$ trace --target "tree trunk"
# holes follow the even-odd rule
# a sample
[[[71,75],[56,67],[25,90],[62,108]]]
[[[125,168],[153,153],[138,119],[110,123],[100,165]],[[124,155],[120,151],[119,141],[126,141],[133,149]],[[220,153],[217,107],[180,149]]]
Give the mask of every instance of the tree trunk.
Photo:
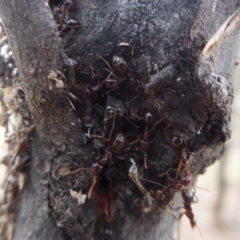
[[[226,1],[222,0],[206,1],[195,0],[111,1],[96,0],[86,1],[77,0],[68,6],[67,1],[49,1],[54,10],[56,2],[61,2],[62,18],[79,20],[74,26],[62,26],[60,42],[51,9],[43,0],[19,1],[2,0],[0,4],[0,15],[11,46],[22,83],[27,103],[36,127],[31,147],[31,164],[21,197],[13,239],[151,239],[171,239],[175,219],[171,214],[174,210],[172,199],[190,187],[183,183],[188,178],[192,181],[222,155],[224,143],[230,136],[229,125],[233,95],[232,90],[232,82],[237,40],[236,32],[230,35],[224,43],[208,58],[203,58],[202,51],[208,40],[228,17],[232,15],[240,3],[239,0]],[[176,206],[181,199],[179,195],[174,202]],[[78,61],[80,66],[76,66],[74,59]],[[60,16],[55,13],[55,19]]]

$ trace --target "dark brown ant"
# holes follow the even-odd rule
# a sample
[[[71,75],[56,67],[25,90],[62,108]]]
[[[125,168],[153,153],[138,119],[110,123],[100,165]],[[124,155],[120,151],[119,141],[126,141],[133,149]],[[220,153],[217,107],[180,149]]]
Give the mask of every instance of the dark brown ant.
[[[122,74],[123,75],[127,75],[127,79],[131,82],[130,83],[134,90],[138,95],[142,95],[144,94],[144,90],[137,79],[136,79],[134,75],[130,69],[127,63],[122,57],[115,55],[114,54],[112,62],[114,70]]]
[[[90,138],[101,138],[103,141],[108,143],[111,142],[110,147],[107,147],[105,153],[104,153],[97,158],[97,162],[92,165],[91,170],[91,171],[93,175],[93,183],[89,191],[89,196],[91,196],[91,192],[97,181],[96,179],[97,179],[99,174],[103,169],[103,168],[107,163],[111,164],[111,161],[113,153],[119,159],[123,159],[120,155],[121,151],[130,149],[128,147],[126,134],[124,132],[120,131],[117,132],[112,141],[112,137],[115,126],[116,115],[117,115],[119,111],[121,116],[121,109],[117,109],[109,107],[108,111],[113,119],[112,121],[112,125],[108,138],[99,135],[95,135],[85,134]],[[109,116],[106,120],[110,118]]]
[[[163,194],[170,197],[171,198],[173,198],[175,192],[180,191],[181,193],[182,198],[186,216],[189,218],[190,223],[193,229],[196,225],[196,221],[191,207],[191,203],[193,202],[194,195],[190,190],[185,188],[188,186],[192,183],[194,188],[193,180],[192,182],[192,176],[189,169],[189,163],[188,161],[189,155],[186,142],[180,137],[176,136],[171,137],[171,142],[173,146],[179,149],[180,160],[179,161],[178,166],[176,170],[177,172],[173,181],[173,184],[169,187],[163,190]]]
[[[98,94],[104,91],[104,90],[109,91],[113,91],[119,88],[120,83],[124,81],[124,79],[120,80],[118,80],[116,76],[113,73],[113,71],[116,71],[122,74],[127,74],[127,79],[129,79],[131,84],[136,92],[140,95],[144,93],[142,88],[131,72],[126,62],[123,58],[116,55],[113,56],[112,64],[113,66],[113,70],[111,67],[105,59],[100,56],[96,55],[97,57],[101,59],[107,64],[110,69],[111,72],[109,77],[100,83],[99,82],[95,84],[92,85],[82,86],[78,84],[73,84],[74,89],[72,90],[77,93],[76,94],[77,97],[82,100],[91,100]],[[115,78],[109,78],[112,74]],[[65,30],[63,28],[63,35],[65,34]],[[76,61],[76,64],[73,66],[78,66]],[[69,30],[68,31],[66,27],[66,34]]]
[[[178,177],[179,172],[183,172],[187,170],[189,164],[187,159],[189,158],[189,155],[186,142],[181,138],[177,136],[173,136],[171,140],[173,146],[179,149],[180,160],[179,161],[177,172],[175,179]]]
[[[71,89],[69,90],[72,91],[68,94],[75,100],[79,100],[79,99],[84,101],[87,103],[87,107],[84,114],[83,119],[84,124],[86,127],[90,127],[91,125],[92,101],[95,100],[100,93],[104,92],[105,89],[110,90],[115,90],[118,86],[118,80],[114,79],[106,79],[100,83],[97,83],[93,85],[88,85],[84,86],[79,84],[74,83]]]
[[[106,216],[107,221],[111,222],[112,220],[111,210],[113,206],[113,195],[111,183],[110,183],[105,187],[100,187],[94,190],[94,194],[93,195],[94,199],[97,203],[98,209],[97,209],[99,214],[105,214]],[[63,175],[66,176],[72,175],[76,174],[81,171],[86,171],[90,172],[93,176],[93,181],[89,190],[87,196],[90,199],[92,196],[93,190],[95,186],[98,182],[100,177],[100,173],[102,169],[102,168],[99,164],[95,163],[89,168],[79,168],[70,172],[66,170],[68,170],[68,168],[61,166],[59,167],[65,169],[66,169]],[[59,173],[62,173],[61,169]],[[58,169],[54,172],[56,173]]]
[[[176,191],[183,191],[184,188],[188,186],[192,183],[192,176],[189,169],[188,154],[187,145],[185,141],[181,138],[177,136],[173,136],[171,139],[171,142],[173,146],[179,149],[179,151],[180,159],[176,170],[174,169],[167,170],[165,173],[159,175],[163,176],[167,174],[171,171],[175,170],[176,172],[174,179],[172,179],[168,177],[169,180],[173,182],[173,184],[165,190],[166,194],[170,196],[173,196]]]
[[[91,172],[93,176],[93,181],[88,194],[88,198],[90,198],[93,190],[99,178],[99,175],[103,168],[107,163],[111,164],[112,157],[113,153],[118,159],[122,159],[119,155],[121,151],[127,149],[127,144],[126,135],[122,132],[117,132],[111,145],[106,151],[106,152],[101,155],[96,159],[97,161],[98,162],[94,163],[90,169]]]
[[[183,205],[185,210],[185,214],[188,218],[190,222],[190,224],[192,228],[197,227],[197,228],[199,232],[203,238],[204,239],[205,239],[200,229],[197,225],[197,222],[194,215],[191,205],[194,201],[194,193],[193,193],[188,189],[183,189],[181,193],[181,194],[183,201]],[[180,219],[182,215],[182,213],[179,218]]]
[[[66,23],[65,21],[66,26],[60,30],[59,35],[59,37],[63,37],[67,35],[70,31],[72,28],[76,28],[80,27],[80,23],[79,20],[75,19],[68,19]]]
[[[191,204],[194,200],[194,196],[192,192],[188,189],[183,189],[181,193],[182,199],[183,199],[183,203],[185,211],[185,214],[188,218],[190,222],[192,228],[194,228],[196,226],[196,222],[191,206]]]
[[[149,145],[150,135],[152,131],[162,120],[166,118],[168,114],[164,115],[164,117],[163,117],[158,121],[154,125],[150,130],[149,126],[152,124],[153,120],[153,117],[151,113],[149,112],[145,114],[144,119],[146,125],[144,130],[143,132],[138,139],[131,143],[129,144],[132,145],[136,143],[138,144],[138,146],[139,150],[143,152],[144,156],[144,166],[146,170],[147,168],[147,156],[146,151]]]
[[[84,86],[79,84],[73,84],[73,86],[72,90],[79,99],[84,100],[91,101],[95,99],[97,97],[99,93],[102,93],[105,89],[108,91],[112,91],[117,89],[119,85],[119,83],[117,79],[106,79],[100,83],[97,83],[92,85],[88,85]]]

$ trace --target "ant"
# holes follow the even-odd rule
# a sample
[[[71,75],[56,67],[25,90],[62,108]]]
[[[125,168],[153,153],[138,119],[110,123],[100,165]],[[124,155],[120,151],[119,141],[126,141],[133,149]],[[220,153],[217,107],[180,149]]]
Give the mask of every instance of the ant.
[[[114,55],[112,59],[112,63],[113,69],[105,59],[98,55],[96,55],[96,56],[104,61],[107,65],[109,69],[109,70],[106,71],[110,71],[110,75],[103,82],[96,84],[92,86],[86,86],[86,89],[89,93],[87,95],[95,96],[96,94],[100,92],[105,88],[106,88],[111,91],[118,89],[121,82],[125,80],[127,80],[125,78],[121,80],[118,80],[114,73],[115,72],[119,73],[122,75],[127,75],[127,79],[130,79],[130,83],[133,88],[139,95],[143,95],[144,91],[139,82],[134,76],[131,72],[129,67],[126,61],[121,57],[117,55]],[[97,91],[91,91],[92,89],[91,88],[96,88]],[[111,74],[114,78],[110,78]],[[85,95],[81,98],[85,98],[86,96]]]
[[[121,57],[117,55],[114,55],[113,58],[112,62],[114,69],[115,70],[120,73],[123,74],[127,74],[127,79],[131,80],[130,81],[131,86],[133,87],[134,91],[138,93],[138,95],[142,95],[144,94],[144,90],[137,79],[136,79],[134,75],[131,71],[128,65],[125,60]]]
[[[107,163],[111,164],[111,163],[113,152],[118,159],[124,159],[118,154],[123,150],[128,150],[127,145],[126,135],[123,132],[119,131],[121,132],[117,132],[110,147],[106,150],[106,152],[101,155],[96,159],[98,161],[94,163],[90,169],[91,172],[93,176],[93,182],[91,186],[88,194],[88,198],[91,198],[91,195],[94,188],[98,180],[100,175],[99,175],[102,170]]]
[[[73,4],[72,0],[48,0],[48,3],[52,11],[54,17],[55,23],[56,21],[57,28],[60,32],[59,33],[59,37],[62,37],[66,35],[75,24],[72,20],[68,21],[67,22],[69,10],[72,11],[73,9]],[[79,22],[78,22],[76,27],[79,26]],[[62,26],[65,25],[65,27]]]
[[[192,192],[188,189],[183,189],[181,193],[182,199],[183,199],[183,203],[185,211],[185,214],[188,218],[190,222],[192,228],[194,228],[196,226],[196,222],[191,206],[191,204],[194,200],[194,196]]]
[[[93,176],[93,182],[90,188],[88,196],[90,197],[93,190],[99,178],[100,174],[104,167],[108,162],[111,166],[111,163],[113,154],[115,155],[114,156],[121,160],[125,158],[126,154],[125,153],[129,151],[129,145],[128,143],[126,134],[122,131],[118,131],[116,132],[114,137],[112,138],[113,133],[115,128],[116,115],[119,115],[127,119],[123,114],[121,110],[121,108],[113,108],[109,106],[108,108],[107,106],[107,113],[111,114],[112,115],[103,120],[107,121],[109,118],[113,118],[112,123],[112,125],[108,137],[106,137],[98,135],[94,135],[86,134],[89,138],[100,138],[106,143],[107,141],[107,143],[111,142],[109,146],[105,149],[105,153],[101,154],[98,158],[95,159],[98,160],[94,163],[90,169]],[[130,123],[132,122],[129,119]],[[125,154],[124,156],[122,155]]]
[[[165,114],[160,120],[156,122],[152,128],[148,128],[150,127],[153,121],[153,117],[152,113],[148,112],[147,112],[144,117],[144,119],[145,125],[146,125],[144,130],[138,139],[131,143],[129,144],[132,145],[136,143],[138,144],[138,146],[139,150],[143,152],[144,156],[144,166],[146,170],[147,168],[147,156],[146,151],[149,145],[150,135],[153,129],[163,120],[169,115],[167,114]]]
[[[99,83],[100,82],[90,85],[85,85],[85,86],[78,84],[73,84],[73,86],[72,90],[76,95],[79,99],[83,100],[92,101],[101,93],[106,89],[109,91],[113,91],[119,88],[119,81],[116,79],[112,79],[108,78],[106,79]]]
[[[185,188],[188,186],[192,183],[192,176],[189,169],[189,163],[188,161],[189,155],[186,142],[180,137],[176,136],[173,136],[171,140],[172,145],[177,148],[179,149],[180,155],[180,160],[177,168],[177,172],[175,176],[174,183],[174,184],[166,189],[165,194],[174,195],[172,194],[176,191],[181,191],[181,196],[182,196],[185,213],[189,220],[192,228],[196,227],[196,222],[191,206],[192,201],[193,203],[194,194],[188,189]]]
[[[106,79],[100,83],[95,83],[97,84],[83,86],[83,85],[73,83],[73,86],[71,87],[69,95],[75,100],[84,100],[87,105],[83,118],[84,125],[89,128],[92,124],[91,123],[91,117],[92,111],[93,105],[92,107],[93,102],[97,97],[100,93],[101,93],[106,89],[112,91],[118,88],[119,84],[118,80],[116,79],[108,79],[110,78]],[[78,61],[71,59],[70,58],[72,64],[75,69],[79,67]]]
[[[192,176],[189,169],[190,165],[189,160],[188,162],[189,155],[186,142],[180,137],[176,136],[174,136],[171,138],[171,142],[173,146],[179,149],[179,151],[180,159],[176,170],[176,174],[174,180],[171,181],[174,181],[173,185],[168,188],[168,190],[172,189],[173,190],[178,190],[176,191],[182,190],[183,187],[187,187],[191,182],[192,184]]]
[[[101,59],[106,63],[110,70],[110,74],[106,79],[99,83],[84,85],[77,84],[75,83],[71,89],[75,95],[70,95],[75,99],[79,99],[92,102],[94,100],[95,100],[98,95],[103,92],[108,93],[109,91],[113,91],[119,88],[120,82],[125,80],[124,79],[120,80],[115,76],[113,72],[116,71],[122,74],[124,74],[128,73],[128,77],[130,80],[130,82],[134,89],[139,95],[143,94],[143,90],[139,83],[131,73],[128,66],[127,62],[121,57],[116,55],[114,55],[112,60],[113,70],[107,61],[100,56],[96,55],[97,57]],[[70,30],[70,28],[79,26],[79,21],[74,19],[69,19],[66,24],[67,25],[60,33],[60,37],[62,37],[66,35]],[[79,67],[79,62],[75,60],[71,59],[69,59],[73,68],[77,70]],[[110,76],[113,75],[113,78]]]
[[[172,145],[180,150],[179,151],[180,158],[178,166],[177,173],[175,177],[175,181],[177,178],[179,173],[182,172],[186,172],[188,167],[189,167],[189,163],[188,161],[189,155],[186,142],[181,138],[177,136],[173,136],[171,140]]]
[[[71,28],[76,28],[80,27],[80,23],[79,20],[75,19],[69,19],[65,22],[66,21],[62,20],[65,24],[66,26],[60,30],[59,35],[59,37],[63,37],[67,35],[70,32]]]

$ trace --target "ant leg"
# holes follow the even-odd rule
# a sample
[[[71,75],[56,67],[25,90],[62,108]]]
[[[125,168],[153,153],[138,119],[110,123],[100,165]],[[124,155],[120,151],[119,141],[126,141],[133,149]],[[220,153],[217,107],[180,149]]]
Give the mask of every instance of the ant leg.
[[[112,72],[113,72],[113,70],[107,61],[102,57],[96,54],[95,53],[96,57],[97,57],[103,60],[107,65]]]
[[[144,166],[146,170],[147,168],[147,155],[145,151],[144,152]]]
[[[60,9],[64,12],[68,12],[69,9],[72,5],[73,4],[71,0],[64,0],[62,5],[61,8],[63,9]]]
[[[124,118],[135,127],[138,128],[140,128],[134,124],[131,120],[123,115],[119,115],[122,116]]]
[[[77,110],[76,109],[73,104],[69,97],[67,97],[68,100],[73,110]]]
[[[95,75],[92,65],[90,63],[89,67],[91,71],[91,76],[93,80],[95,77]]]
[[[132,165],[129,170],[128,173],[129,176],[137,186],[141,192],[143,194],[148,197],[150,196],[150,194],[144,187],[139,179],[137,167],[135,162],[131,157],[130,160],[132,164]]]
[[[185,213],[186,212],[182,212],[182,214],[181,212],[178,218],[179,221]],[[182,207],[179,207],[180,210]]]
[[[109,135],[107,139],[105,140],[110,141],[111,140],[112,134],[114,130],[115,126],[116,112],[116,110],[114,110],[113,117],[113,122],[111,130]]]
[[[93,176],[93,180],[87,195],[88,199],[90,199],[92,195],[93,190],[99,178],[99,174],[102,170],[103,168],[104,167],[98,164],[99,163],[94,163],[90,169],[91,172]]]
[[[168,173],[171,171],[175,170],[176,169],[169,168],[169,169],[162,173],[158,174],[158,177],[162,177],[166,175],[170,176],[169,175]]]
[[[169,114],[168,113],[166,114],[159,120],[158,120],[150,130],[149,132],[151,133],[152,130],[161,122],[167,117],[168,117]]]
[[[88,168],[81,168],[83,167],[79,168],[70,172],[66,173],[64,176],[72,175],[81,171],[81,170],[85,170],[85,171],[90,169]]]
[[[181,168],[183,164],[182,161],[182,157],[181,159],[178,166],[177,172],[175,176],[175,180],[174,178],[175,182],[179,174]]]
[[[137,98],[135,97],[129,101],[130,103],[130,119],[134,120],[132,121],[138,120],[138,121],[144,117],[140,118],[137,114],[136,109],[133,104],[132,100],[134,100],[134,98]],[[137,95],[138,98],[140,96]]]
[[[164,128],[164,132],[167,136],[167,130],[172,124],[173,123],[170,123]]]
[[[81,102],[81,100],[72,93],[70,92],[68,93],[71,98],[75,101],[77,101]]]
[[[128,144],[131,146],[138,143],[139,139],[136,140]]]
[[[85,133],[85,136],[89,138],[95,138],[104,139],[104,137],[100,135],[91,135],[90,132],[91,126],[88,130],[88,133]]]
[[[164,185],[161,184],[157,182],[146,179],[138,176],[138,178],[146,182],[149,182],[155,185],[158,185],[164,188]]]
[[[92,193],[95,186],[97,182],[97,176],[95,175],[93,175],[93,181],[87,195],[88,199],[91,199]]]
[[[132,62],[135,68],[136,64],[134,58],[134,49],[133,46],[131,50]]]
[[[83,116],[83,122],[86,127],[91,127],[92,125],[91,121],[92,109],[92,104],[90,103],[89,102]]]

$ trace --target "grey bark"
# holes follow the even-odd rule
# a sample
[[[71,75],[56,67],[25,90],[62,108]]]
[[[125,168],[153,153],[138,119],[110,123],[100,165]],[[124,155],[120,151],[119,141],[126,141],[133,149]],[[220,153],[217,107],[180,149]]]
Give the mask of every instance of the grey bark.
[[[167,166],[173,166],[178,152],[170,143],[171,136],[179,135],[187,142],[191,161],[191,173],[194,178],[221,156],[224,144],[230,135],[229,125],[232,99],[232,81],[237,41],[236,31],[221,45],[210,59],[203,59],[201,52],[207,41],[240,4],[240,0],[224,1],[177,0],[131,1],[75,1],[69,12],[69,18],[78,18],[82,26],[73,30],[60,42],[50,9],[43,0],[19,1],[2,0],[0,4],[0,15],[14,54],[16,63],[23,82],[29,108],[33,116],[36,127],[36,131],[33,143],[32,160],[28,178],[20,204],[14,239],[154,239],[171,239],[175,220],[168,209],[169,199],[155,203],[146,210],[145,198],[128,175],[129,159],[115,161],[113,166],[104,166],[104,179],[110,179],[114,202],[112,210],[112,220],[108,221],[104,214],[99,214],[99,206],[102,202],[93,197],[80,204],[71,194],[71,189],[83,197],[91,186],[92,176],[87,170],[71,176],[61,176],[61,169],[74,170],[80,168],[90,168],[96,160],[97,152],[94,148],[95,140],[86,138],[82,118],[87,104],[83,102],[78,103],[76,112],[72,111],[67,99],[69,88],[73,90],[72,81],[83,84],[89,84],[91,77],[84,77],[84,72],[90,73],[90,64],[101,82],[109,73],[102,68],[107,68],[105,62],[97,57],[96,53],[110,63],[113,55],[122,55],[126,60],[145,91],[144,95],[137,98],[137,102],[133,100],[137,113],[142,117],[145,112],[152,112],[156,121],[167,113],[168,117],[156,127],[156,136],[152,137],[147,153],[148,157],[148,170],[144,169],[142,162],[142,153],[136,152],[137,165],[144,178],[157,182],[157,175]],[[101,103],[93,102],[93,119],[95,131],[104,129],[102,122],[107,106],[122,106],[122,111],[128,115],[129,111],[129,100],[137,96],[129,83],[123,83],[121,91],[122,97],[114,92],[104,97],[107,102]],[[48,77],[51,71],[59,71],[66,74],[62,79],[64,88],[57,88]],[[66,57],[79,60],[81,67],[79,72],[74,72]],[[121,130],[126,125],[121,117],[117,117],[116,132]],[[96,191],[106,191],[98,185],[94,195],[102,195]],[[130,135],[137,137],[140,131],[135,129]],[[150,192],[157,186],[144,185]],[[153,74],[151,70],[155,64],[159,71]],[[118,46],[122,42],[130,44],[126,47]],[[161,184],[167,184],[163,178]]]

